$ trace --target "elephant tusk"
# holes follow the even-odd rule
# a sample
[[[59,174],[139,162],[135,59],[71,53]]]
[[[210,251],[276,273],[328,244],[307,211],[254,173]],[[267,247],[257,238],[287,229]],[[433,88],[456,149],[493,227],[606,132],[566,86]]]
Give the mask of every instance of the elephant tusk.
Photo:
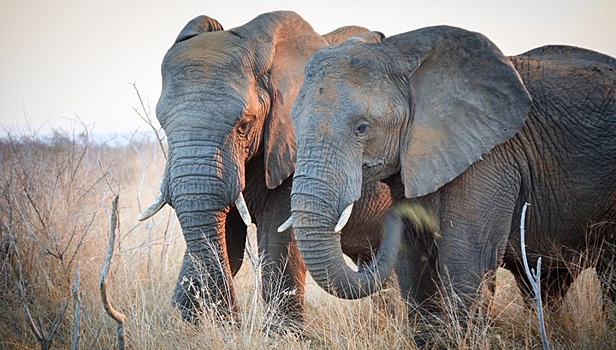
[[[151,205],[141,213],[139,214],[138,219],[139,221],[143,221],[153,216],[164,207],[166,203],[163,197],[162,192]]]
[[[291,227],[292,225],[292,218],[291,216],[282,224],[281,224],[277,230],[277,232],[281,233],[285,231]]]
[[[245,201],[242,193],[240,192],[235,202],[235,204],[246,226],[250,226],[252,223],[250,214]]]
[[[351,203],[344,209],[337,224],[334,229],[334,232],[338,233],[342,230],[347,223],[351,215],[354,203]]]

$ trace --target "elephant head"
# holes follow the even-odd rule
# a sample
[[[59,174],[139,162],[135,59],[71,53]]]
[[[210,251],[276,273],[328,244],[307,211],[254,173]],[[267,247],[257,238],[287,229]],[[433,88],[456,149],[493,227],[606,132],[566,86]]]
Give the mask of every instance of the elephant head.
[[[236,203],[246,224],[251,220],[242,195],[246,185],[245,167],[249,161],[262,159],[260,179],[248,179],[263,184],[264,189],[274,189],[294,172],[296,147],[293,128],[290,117],[290,109],[302,81],[304,64],[312,53],[328,44],[300,16],[292,12],[274,12],[261,15],[243,26],[225,31],[216,20],[203,16],[193,19],[182,30],[162,61],[162,92],[156,108],[157,117],[167,136],[169,155],[160,189],[160,197],[138,217],[145,221],[168,203],[173,207],[179,220],[187,246],[172,302],[183,312],[184,319],[191,319],[197,310],[210,308],[222,313],[223,318],[234,314],[237,308],[233,286],[225,233],[227,215],[238,215],[230,210]],[[239,254],[243,254],[244,241],[234,244],[240,246]]]
[[[292,190],[292,218],[295,235],[302,258],[312,276],[321,287],[344,298],[357,298],[372,293],[377,286],[374,275],[382,280],[389,268],[388,264],[379,265],[380,260],[362,271],[354,272],[344,264],[342,255],[336,245],[336,232],[342,228],[354,202],[358,200],[362,183],[400,176],[406,198],[414,198],[433,192],[459,175],[491,149],[514,135],[523,124],[530,107],[530,97],[511,62],[483,35],[452,27],[438,26],[405,33],[388,38],[367,34],[350,39],[338,46],[328,47],[316,52],[307,62],[304,81],[292,110],[298,145],[297,163]]]

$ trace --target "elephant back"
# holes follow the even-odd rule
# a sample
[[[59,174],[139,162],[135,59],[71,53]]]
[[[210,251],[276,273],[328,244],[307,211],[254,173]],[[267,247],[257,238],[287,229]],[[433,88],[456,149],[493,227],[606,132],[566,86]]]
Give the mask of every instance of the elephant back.
[[[586,66],[594,67],[594,69],[600,69],[599,65],[605,65],[608,70],[616,74],[616,59],[610,56],[594,51],[578,47],[563,45],[546,45],[526,52],[511,58],[516,67],[522,62],[530,60],[535,60],[540,61],[544,64],[548,62],[559,62],[573,66],[581,67]]]

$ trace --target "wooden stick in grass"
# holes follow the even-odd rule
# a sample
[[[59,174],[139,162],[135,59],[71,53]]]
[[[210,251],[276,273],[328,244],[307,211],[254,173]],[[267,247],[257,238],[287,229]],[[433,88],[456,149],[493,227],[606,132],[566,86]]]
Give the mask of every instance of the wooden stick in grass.
[[[103,304],[105,310],[110,317],[115,320],[117,324],[118,344],[118,349],[122,350],[126,348],[126,342],[125,327],[126,317],[112,306],[107,293],[106,277],[108,272],[113,254],[115,239],[115,231],[118,225],[118,219],[117,217],[119,196],[116,195],[113,202],[110,223],[110,234],[106,256],[100,278],[100,287]]]

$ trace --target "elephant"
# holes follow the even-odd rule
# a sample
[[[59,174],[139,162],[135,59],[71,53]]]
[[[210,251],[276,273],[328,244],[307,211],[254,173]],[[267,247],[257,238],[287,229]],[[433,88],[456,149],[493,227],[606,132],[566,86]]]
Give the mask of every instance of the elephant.
[[[526,202],[530,203],[525,224],[527,258],[532,268],[541,256],[542,299],[558,300],[582,268],[569,264],[588,249],[589,259],[610,258],[609,250],[590,249],[602,245],[614,247],[616,223],[616,59],[594,51],[570,46],[544,46],[516,56],[506,56],[483,34],[449,26],[433,26],[386,37],[376,32],[364,33],[335,46],[323,48],[312,55],[306,64],[304,80],[291,111],[297,142],[297,160],[291,192],[291,219],[299,252],[310,274],[323,289],[343,299],[361,298],[378,290],[381,280],[395,267],[402,294],[411,305],[430,305],[437,292],[459,297],[458,311],[477,301],[482,282],[493,286],[495,270],[502,266],[512,272],[523,294],[531,294],[520,258],[520,235],[521,211]],[[344,265],[336,232],[361,196],[361,185],[378,180],[388,185],[396,206],[404,204],[422,206],[436,222],[437,231],[413,230],[395,208],[385,217],[383,243],[372,262],[357,272]],[[595,266],[612,298],[616,284],[609,276],[610,262]]]
[[[301,326],[304,312],[304,289],[306,270],[297,250],[291,228],[279,234],[276,229],[290,214],[290,194],[296,149],[294,131],[290,116],[290,109],[303,78],[303,68],[308,57],[317,50],[368,30],[357,26],[344,27],[324,36],[318,34],[295,12],[279,11],[260,15],[243,26],[225,31],[218,21],[206,16],[199,16],[187,23],[162,61],[162,93],[156,107],[157,117],[167,136],[169,154],[160,187],[160,196],[138,218],[144,221],[169,203],[175,210],[187,245],[171,303],[179,309],[184,320],[195,322],[206,311],[222,322],[240,322],[233,279],[243,262],[247,226],[254,221],[258,227],[258,248],[262,261],[262,299],[276,307],[284,325]],[[351,227],[363,233],[345,238],[345,252],[360,261],[370,260],[373,247],[380,243],[380,219],[392,202],[388,187],[377,182],[364,186],[360,212],[351,219]]]

